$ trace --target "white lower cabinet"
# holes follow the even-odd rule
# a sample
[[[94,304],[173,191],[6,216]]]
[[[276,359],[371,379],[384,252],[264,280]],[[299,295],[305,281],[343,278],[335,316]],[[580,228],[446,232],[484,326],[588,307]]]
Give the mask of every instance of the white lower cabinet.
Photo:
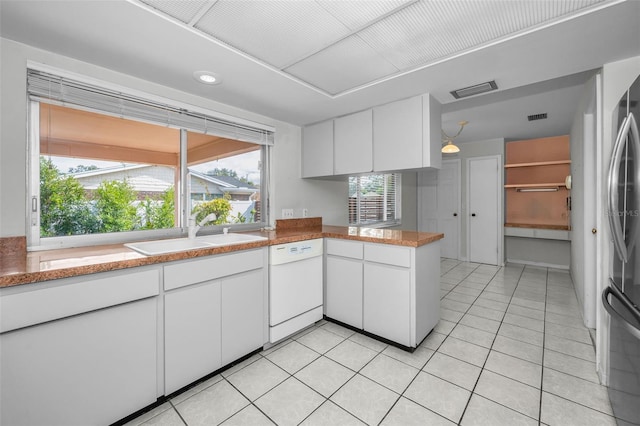
[[[364,263],[364,291],[363,326],[364,330],[407,347],[411,346],[411,294],[410,290],[411,284],[410,269],[371,263]]]
[[[221,281],[212,281],[187,287],[170,292],[165,295],[165,396],[170,394],[196,380],[222,367],[220,342],[221,336]]]
[[[439,319],[439,300],[440,252],[439,241],[415,248],[391,245],[327,239],[326,260],[326,287],[325,312],[327,317],[344,323],[410,348],[415,348],[435,326]]]
[[[154,403],[163,395],[168,395],[263,346],[268,341],[267,296],[267,248],[262,248],[168,263],[164,265],[148,266],[0,289],[0,425],[30,425],[104,425],[116,422]]]
[[[336,320],[360,329],[363,329],[363,266],[362,261],[331,256],[327,256],[326,261],[326,296],[325,303],[327,316]]]
[[[263,346],[265,342],[265,300],[267,277],[264,267],[266,263],[266,249],[257,249],[172,263],[164,267],[165,389],[164,395],[168,395]]]
[[[264,285],[263,270],[259,269],[222,280],[222,331],[221,342],[223,366],[263,346],[265,342],[264,337],[265,316],[263,294]]]
[[[17,327],[0,334],[0,425],[77,425],[110,424],[156,401],[157,397],[157,353],[158,341],[157,324],[159,277],[159,270],[147,269],[142,272],[96,274],[89,279],[81,277],[2,289],[0,303],[8,313],[21,306],[20,321],[12,321]],[[118,304],[88,311],[78,312],[78,308],[99,305],[104,301],[101,290],[109,286],[120,290]],[[63,297],[73,301],[66,312],[54,301]],[[47,316],[47,321],[39,323],[32,318]],[[23,310],[29,306],[38,312]],[[45,299],[53,303],[48,309]]]

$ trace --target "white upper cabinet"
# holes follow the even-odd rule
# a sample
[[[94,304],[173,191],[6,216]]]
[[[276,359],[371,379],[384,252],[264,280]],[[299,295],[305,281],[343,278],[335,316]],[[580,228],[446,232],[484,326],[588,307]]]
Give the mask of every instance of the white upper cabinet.
[[[384,171],[421,168],[423,155],[422,148],[422,100],[420,96],[394,102],[374,108],[373,144],[374,171]]]
[[[441,168],[441,106],[431,95],[426,94],[383,105],[367,110],[308,126],[303,129],[302,152],[302,177],[324,177],[338,175],[349,175],[373,172],[388,172],[426,168]]]
[[[334,135],[333,120],[323,122],[308,126],[303,128],[302,151],[302,178],[314,177],[329,176],[334,174],[333,164],[334,154]]]
[[[440,167],[441,159],[441,137],[440,133],[441,125],[440,103],[427,94],[383,105],[373,109],[373,159],[374,171],[379,172],[422,168],[427,167]]]
[[[372,172],[373,168],[373,114],[371,109],[361,112],[334,119],[334,173],[337,175],[343,175]]]

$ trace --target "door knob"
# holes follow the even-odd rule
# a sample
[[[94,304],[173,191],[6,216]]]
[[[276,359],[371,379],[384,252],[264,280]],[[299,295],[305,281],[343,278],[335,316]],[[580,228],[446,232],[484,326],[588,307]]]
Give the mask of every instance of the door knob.
[[[472,213],[471,216],[474,217],[477,215],[474,213]]]
[[[597,229],[596,228],[592,228],[591,232],[593,233],[591,234],[596,234],[597,233]]]
[[[457,217],[457,213],[453,213],[453,216],[456,217]]]

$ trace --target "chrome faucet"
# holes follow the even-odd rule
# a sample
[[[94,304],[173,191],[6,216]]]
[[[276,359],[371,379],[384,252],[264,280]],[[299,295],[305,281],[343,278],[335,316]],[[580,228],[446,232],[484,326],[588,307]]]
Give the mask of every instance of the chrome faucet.
[[[193,214],[189,219],[188,232],[188,239],[194,239],[197,233],[201,227],[210,222],[214,221],[218,218],[215,213],[210,213],[197,224],[196,221],[197,214]]]

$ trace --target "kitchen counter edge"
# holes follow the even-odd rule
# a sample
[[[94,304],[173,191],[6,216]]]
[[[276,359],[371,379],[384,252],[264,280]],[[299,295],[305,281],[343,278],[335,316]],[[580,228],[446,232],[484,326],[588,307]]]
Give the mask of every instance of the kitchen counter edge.
[[[325,225],[321,228],[288,230],[282,231],[251,231],[242,233],[266,237],[266,240],[218,247],[205,248],[151,256],[142,255],[120,244],[29,252],[23,255],[3,256],[0,260],[0,288],[15,286],[110,271],[227,253],[319,238],[334,238],[411,247],[418,247],[442,239],[445,234],[370,228],[363,228]]]

